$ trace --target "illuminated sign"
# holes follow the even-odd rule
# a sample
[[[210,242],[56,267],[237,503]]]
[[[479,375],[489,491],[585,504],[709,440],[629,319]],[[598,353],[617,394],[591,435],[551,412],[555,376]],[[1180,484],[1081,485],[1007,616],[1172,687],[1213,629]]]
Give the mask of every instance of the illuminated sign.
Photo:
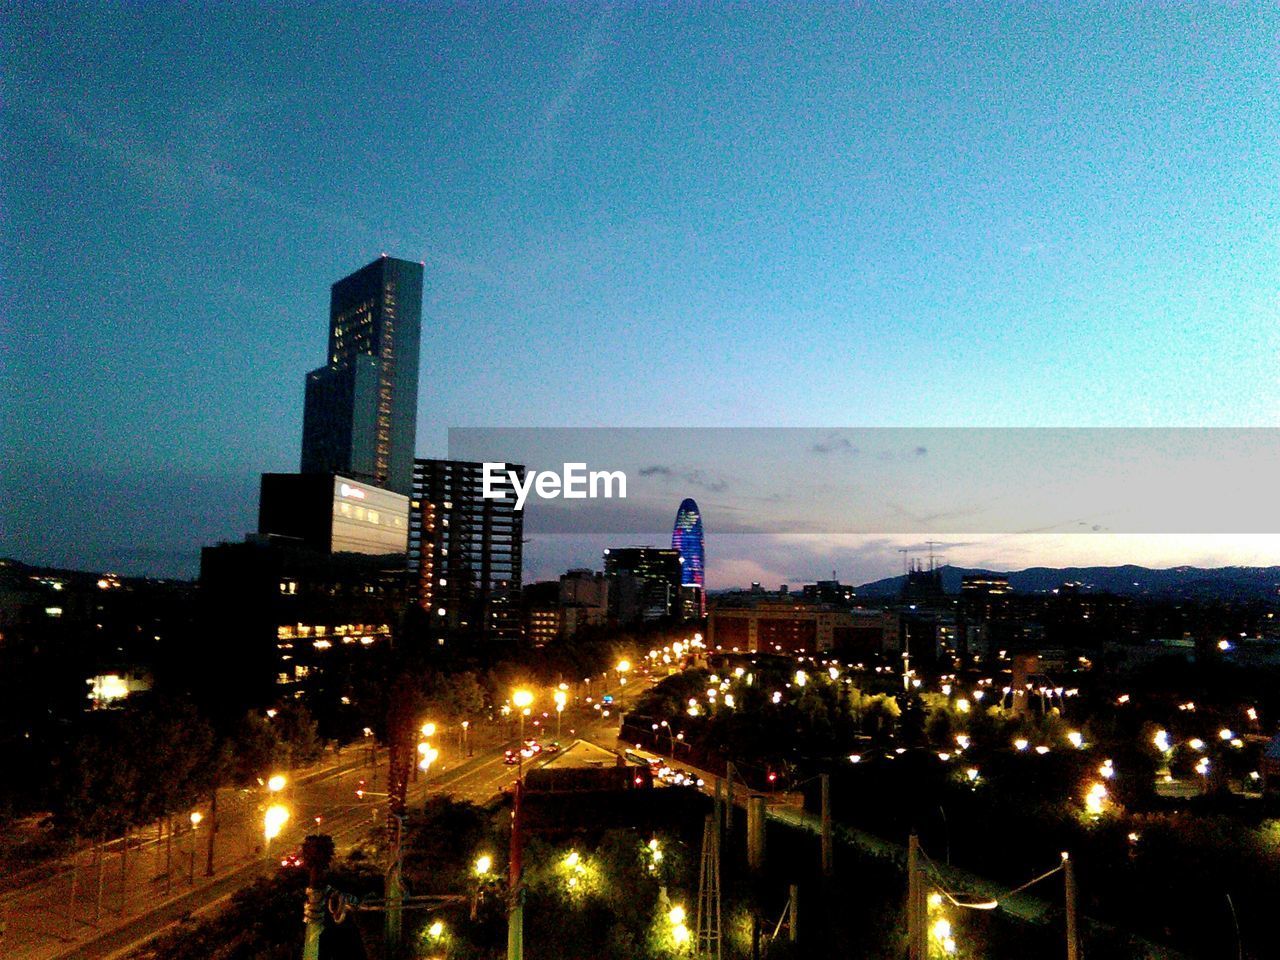
[[[365,492],[359,488],[353,487],[343,482],[340,486],[340,495],[344,497],[349,497],[354,499],[365,500]]]

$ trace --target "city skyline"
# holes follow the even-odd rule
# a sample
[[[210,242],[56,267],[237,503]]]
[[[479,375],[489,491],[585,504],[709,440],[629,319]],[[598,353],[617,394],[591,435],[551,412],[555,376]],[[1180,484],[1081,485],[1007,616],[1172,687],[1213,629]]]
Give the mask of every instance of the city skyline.
[[[622,5],[458,14],[443,7],[334,8],[323,23],[306,10],[212,11],[197,38],[176,10],[22,9],[6,15],[7,314],[23,318],[23,338],[8,336],[9,406],[2,551],[23,560],[193,575],[199,546],[250,531],[257,474],[294,468],[302,416],[300,380],[320,352],[329,283],[382,253],[426,263],[425,315],[417,455],[440,456],[447,427],[474,424],[672,425],[693,409],[705,425],[1271,426],[1280,424],[1280,323],[1275,322],[1278,90],[1268,45],[1277,15],[1266,7],[1161,9],[1128,21],[1098,9],[931,9],[649,10]],[[1004,553],[1050,564],[1082,559],[1163,563],[1280,561],[1273,544],[1207,538],[1182,544],[1006,541]],[[888,558],[876,572],[893,573],[896,548],[772,541],[773,563],[716,537],[707,576],[726,584],[757,563],[769,574],[829,569],[828,555]],[[387,55],[353,70],[351,38],[367,27],[388,39]],[[593,554],[582,544],[531,544],[530,570]],[[672,352],[700,375],[671,377]]]

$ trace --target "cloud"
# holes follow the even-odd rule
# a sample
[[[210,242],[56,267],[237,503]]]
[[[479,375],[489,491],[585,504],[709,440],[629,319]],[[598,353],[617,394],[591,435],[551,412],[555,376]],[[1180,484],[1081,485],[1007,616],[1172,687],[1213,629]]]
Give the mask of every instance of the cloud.
[[[592,23],[574,60],[568,74],[544,109],[542,119],[544,131],[554,125],[561,115],[567,112],[586,81],[601,59],[608,38],[620,16],[619,8],[606,4]]]
[[[843,453],[852,456],[857,455],[859,451],[848,438],[837,434],[831,434],[826,439],[814,442],[810,447],[810,452],[822,455],[834,453]]]
[[[641,468],[638,473],[642,477],[657,477],[665,481],[676,482],[714,493],[720,493],[726,491],[730,485],[722,478],[709,476],[698,470],[683,470],[663,465],[651,465]]]

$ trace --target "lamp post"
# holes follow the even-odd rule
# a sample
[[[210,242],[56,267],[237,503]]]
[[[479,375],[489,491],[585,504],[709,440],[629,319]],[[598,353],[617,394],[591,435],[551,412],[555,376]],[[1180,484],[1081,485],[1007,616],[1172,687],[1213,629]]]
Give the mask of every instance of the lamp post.
[[[561,726],[562,714],[565,708],[567,701],[567,692],[562,688],[556,690],[553,696],[557,717],[557,743],[560,739],[561,735]]]
[[[189,821],[191,826],[190,837],[190,851],[189,872],[188,881],[189,885],[194,885],[194,873],[195,865],[198,828],[204,817],[199,810],[190,812]]]
[[[429,791],[428,776],[430,767],[439,758],[439,751],[429,743],[424,741],[418,744],[418,750],[420,757],[418,768],[423,772],[424,792],[424,812],[429,801]]]
[[[530,691],[523,689],[518,689],[513,692],[512,703],[517,708],[519,716],[519,739],[517,756],[518,760],[518,780],[522,782],[523,753],[525,744],[524,733],[524,717],[530,713],[530,708],[533,702],[533,695]]]

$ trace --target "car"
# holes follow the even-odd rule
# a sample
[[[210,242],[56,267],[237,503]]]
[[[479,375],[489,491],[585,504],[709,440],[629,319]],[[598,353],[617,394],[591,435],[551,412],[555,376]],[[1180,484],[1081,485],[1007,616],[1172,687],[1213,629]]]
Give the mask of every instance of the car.
[[[515,750],[506,750],[504,756],[504,764],[509,765],[515,765],[520,761]]]
[[[281,859],[280,863],[281,867],[288,868],[300,868],[304,865],[301,851],[294,851],[284,855]]]
[[[558,753],[562,746],[556,741],[552,741],[546,745],[544,749],[549,753]]]

